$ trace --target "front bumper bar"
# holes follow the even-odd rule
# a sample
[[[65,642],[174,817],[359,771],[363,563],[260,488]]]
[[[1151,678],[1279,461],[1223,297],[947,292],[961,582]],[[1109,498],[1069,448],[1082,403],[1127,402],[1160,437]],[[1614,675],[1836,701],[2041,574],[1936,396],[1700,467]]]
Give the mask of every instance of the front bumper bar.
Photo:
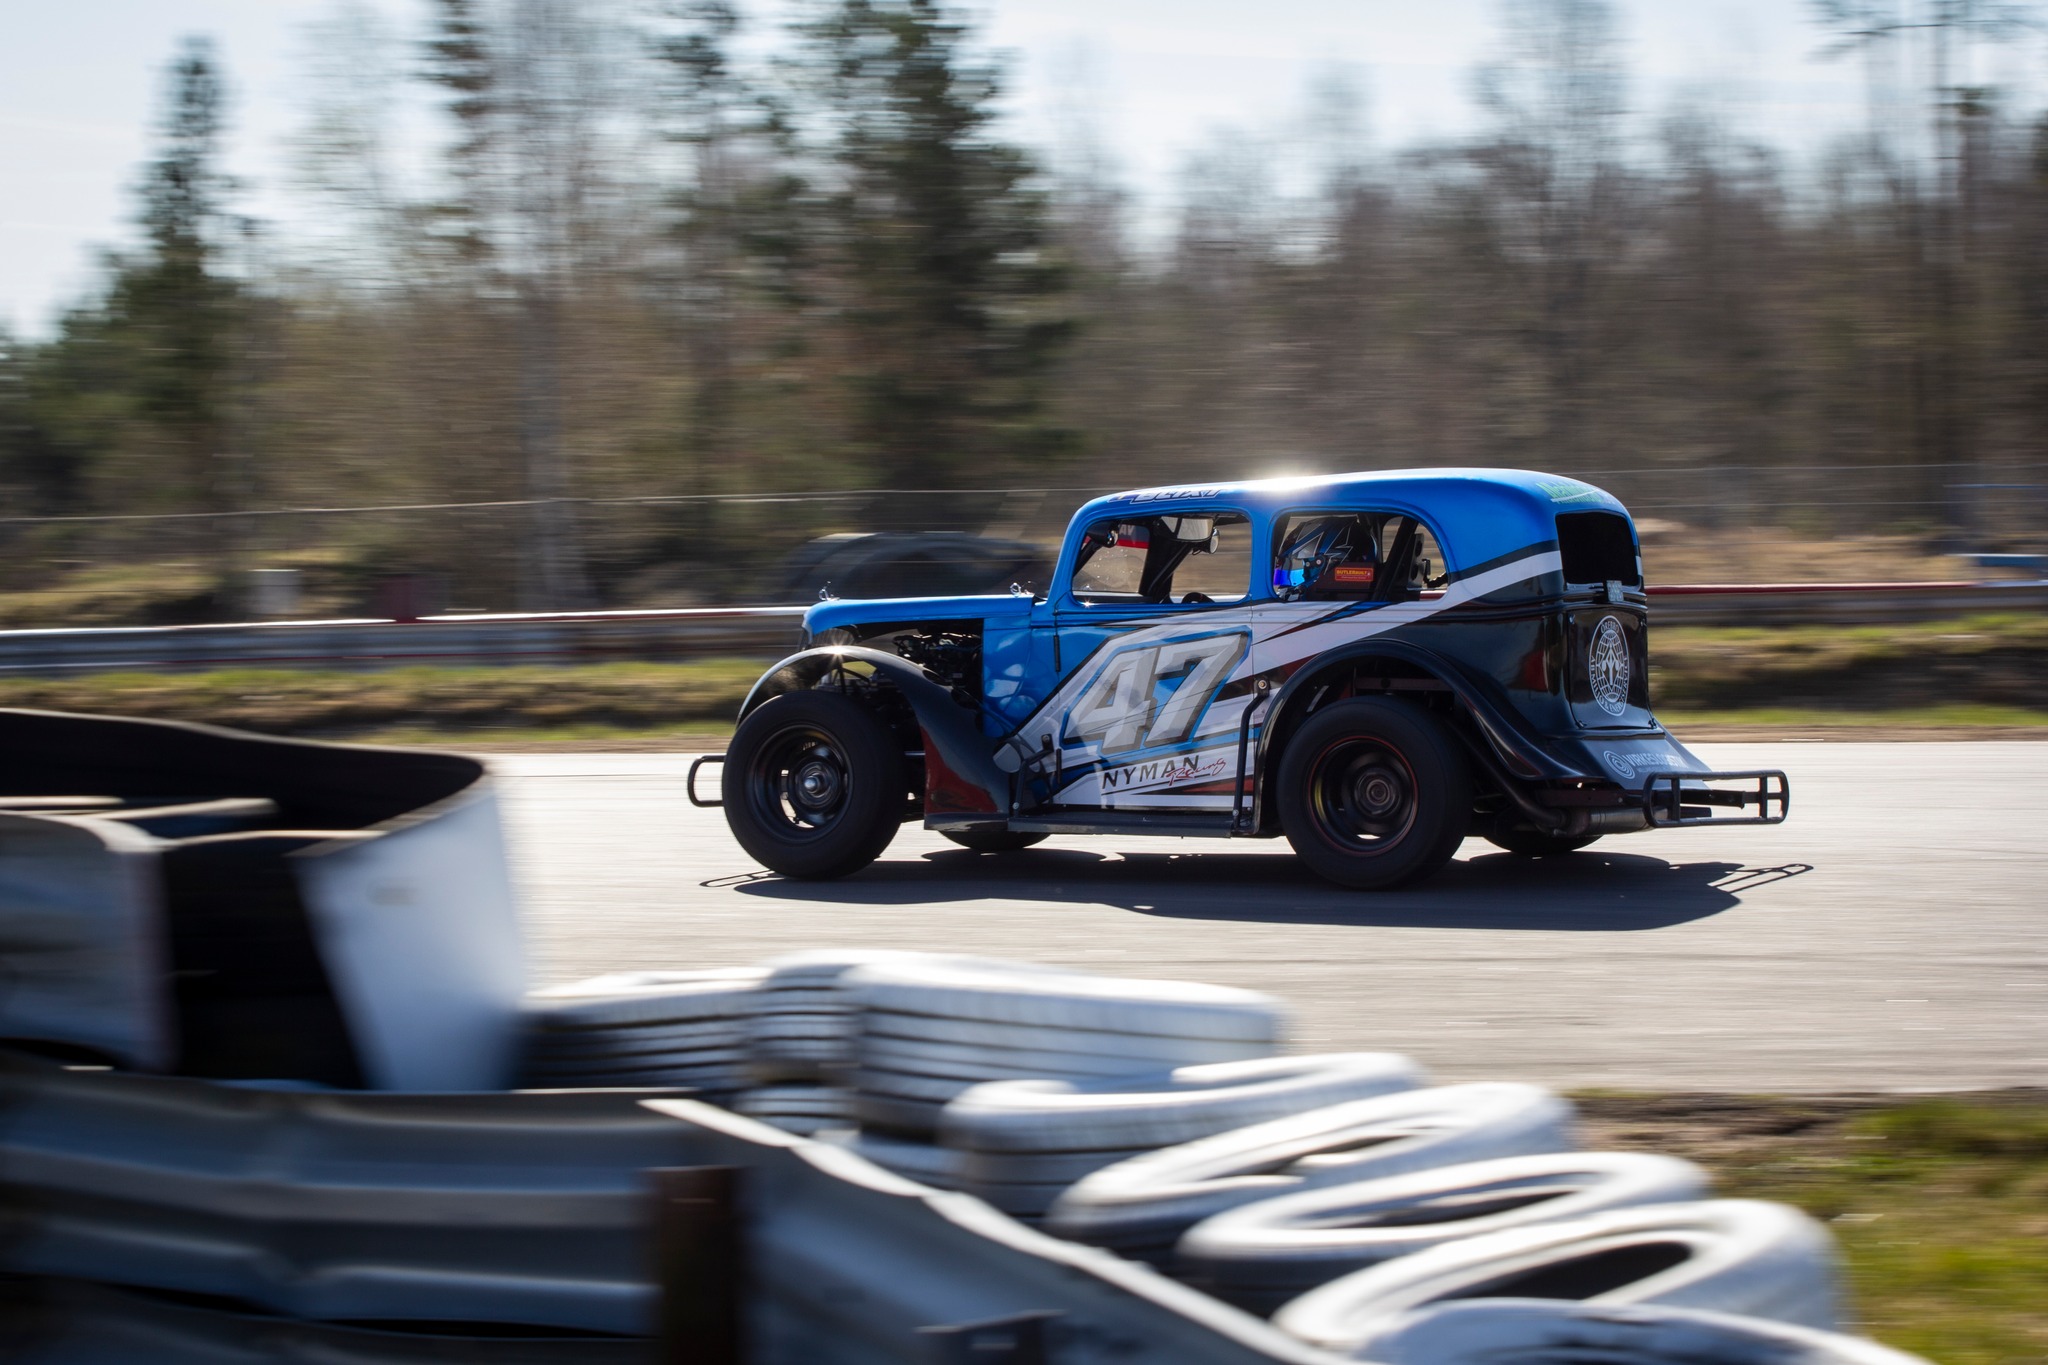
[[[1651,827],[1748,824],[1765,825],[1783,823],[1790,809],[1789,779],[1782,770],[1757,770],[1728,772],[1660,772],[1649,775],[1642,794],[1643,811]],[[1700,785],[1709,783],[1753,783],[1753,789],[1727,789]],[[1714,814],[1715,807],[1738,809],[1743,814],[1724,816]]]

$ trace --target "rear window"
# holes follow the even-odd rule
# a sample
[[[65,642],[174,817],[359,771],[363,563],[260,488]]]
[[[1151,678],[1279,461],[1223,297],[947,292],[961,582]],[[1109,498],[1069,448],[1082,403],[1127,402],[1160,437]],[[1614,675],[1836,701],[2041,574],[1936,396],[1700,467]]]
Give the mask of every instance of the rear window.
[[[1571,584],[1588,584],[1618,581],[1629,586],[1642,585],[1634,536],[1628,520],[1619,514],[1601,511],[1563,513],[1556,518],[1564,580]]]

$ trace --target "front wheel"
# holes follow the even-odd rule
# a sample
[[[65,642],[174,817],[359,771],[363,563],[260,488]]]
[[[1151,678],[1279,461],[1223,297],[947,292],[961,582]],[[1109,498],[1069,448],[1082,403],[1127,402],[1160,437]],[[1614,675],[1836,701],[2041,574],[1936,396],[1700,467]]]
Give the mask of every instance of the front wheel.
[[[1356,698],[1332,704],[1313,714],[1287,744],[1275,775],[1275,796],[1283,829],[1297,854],[1321,875],[1344,886],[1365,890],[1389,889],[1433,875],[1452,858],[1469,827],[1473,795],[1468,765],[1452,739],[1432,717],[1402,702],[1381,698]]]
[[[729,828],[746,852],[773,871],[795,878],[826,879],[847,875],[875,861],[893,838],[902,818],[906,785],[902,750],[878,716],[837,691],[808,691],[787,694],[762,703],[737,729],[723,766],[721,793]]]
[[[971,851],[983,853],[999,853],[1019,851],[1038,844],[1049,836],[1044,833],[1032,833],[1004,830],[967,830],[953,831],[941,830],[942,837]]]

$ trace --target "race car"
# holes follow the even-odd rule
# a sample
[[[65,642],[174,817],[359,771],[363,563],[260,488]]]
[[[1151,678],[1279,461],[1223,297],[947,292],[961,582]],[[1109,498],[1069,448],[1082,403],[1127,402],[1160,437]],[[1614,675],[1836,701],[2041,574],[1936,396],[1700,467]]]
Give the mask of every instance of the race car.
[[[1375,891],[1413,883],[1440,871],[1470,834],[1527,857],[1570,853],[1606,836],[1665,826],[1782,822],[1791,798],[1782,771],[1713,772],[1657,723],[1647,693],[1647,603],[1638,537],[1625,507],[1602,489],[1570,478],[1528,471],[1424,469],[1137,490],[1091,500],[1075,514],[1044,592],[1014,585],[1008,595],[823,601],[806,611],[804,648],[768,669],[745,700],[728,754],[701,757],[690,769],[690,800],[720,806],[739,844],[769,869],[796,878],[844,877],[875,860],[910,819],[973,851],[1017,852],[1056,834],[1285,838],[1311,868],[1343,886]],[[717,798],[698,794],[699,769],[722,763]]]

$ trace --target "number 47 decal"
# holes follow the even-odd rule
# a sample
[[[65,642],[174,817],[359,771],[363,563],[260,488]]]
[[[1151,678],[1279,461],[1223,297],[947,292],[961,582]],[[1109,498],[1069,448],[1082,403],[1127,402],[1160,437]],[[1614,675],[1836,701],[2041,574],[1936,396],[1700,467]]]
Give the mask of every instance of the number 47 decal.
[[[1245,632],[1232,632],[1125,650],[1112,656],[1082,694],[1066,719],[1065,733],[1068,743],[1097,742],[1104,755],[1188,740],[1204,711],[1249,650],[1250,636]],[[1162,705],[1154,701],[1157,683],[1182,677]]]

